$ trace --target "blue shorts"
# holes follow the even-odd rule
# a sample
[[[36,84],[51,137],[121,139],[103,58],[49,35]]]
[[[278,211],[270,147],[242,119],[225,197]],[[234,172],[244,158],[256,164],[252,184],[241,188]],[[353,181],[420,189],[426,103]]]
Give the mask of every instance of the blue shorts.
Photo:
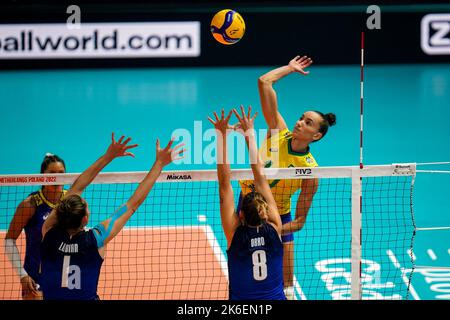
[[[294,242],[294,234],[292,233],[289,234],[280,236],[282,237],[282,243]],[[281,219],[283,225],[293,220],[290,212],[289,212],[286,214],[280,215]],[[241,210],[243,198],[243,195],[241,191],[239,198],[236,213],[237,214],[239,215],[240,210]]]

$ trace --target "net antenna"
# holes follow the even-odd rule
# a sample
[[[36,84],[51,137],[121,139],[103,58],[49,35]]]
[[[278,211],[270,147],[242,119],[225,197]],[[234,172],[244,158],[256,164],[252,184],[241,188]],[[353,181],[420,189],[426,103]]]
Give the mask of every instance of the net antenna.
[[[352,179],[353,190],[352,199],[352,251],[351,255],[352,267],[351,298],[354,300],[362,300],[362,288],[361,284],[362,272],[362,198],[362,177],[360,174],[359,177],[354,176]],[[360,165],[359,163],[360,170],[364,169],[363,160],[363,128],[364,92],[364,32],[361,32],[361,52],[360,75]]]

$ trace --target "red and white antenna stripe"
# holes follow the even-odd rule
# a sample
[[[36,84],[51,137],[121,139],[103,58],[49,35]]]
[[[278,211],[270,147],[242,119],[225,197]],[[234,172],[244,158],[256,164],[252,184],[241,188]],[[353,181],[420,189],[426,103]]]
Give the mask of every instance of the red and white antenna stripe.
[[[360,83],[360,167],[362,170],[363,166],[363,122],[364,92],[364,32],[362,32],[361,35],[361,62]]]
[[[361,60],[360,99],[360,169],[355,169],[352,181],[352,230],[351,253],[351,298],[354,300],[362,300],[362,223],[363,199],[362,195],[363,185],[362,181],[363,165],[363,100],[364,94],[363,90],[364,72],[364,31],[361,34]]]
[[[363,118],[364,102],[364,32],[361,32],[361,61],[360,84],[360,169],[363,169],[363,122],[364,116]],[[360,197],[360,218],[362,222],[363,203],[362,194],[363,185],[362,181],[362,177],[360,177],[361,190]],[[360,283],[359,282],[360,289],[360,299],[362,299],[362,257],[361,255],[360,267],[359,265]],[[362,251],[362,225],[361,223],[360,232],[360,237],[361,253]]]

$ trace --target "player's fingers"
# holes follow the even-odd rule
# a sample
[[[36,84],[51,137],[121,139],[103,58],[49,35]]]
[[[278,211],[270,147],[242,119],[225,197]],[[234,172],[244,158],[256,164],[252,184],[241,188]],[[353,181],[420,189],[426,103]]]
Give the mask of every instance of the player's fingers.
[[[22,298],[25,300],[29,294],[29,290],[27,289],[23,289],[22,292]]]
[[[125,150],[126,150],[138,147],[138,144],[134,144],[132,145],[126,146]]]
[[[180,152],[174,157],[173,158],[174,162],[176,160],[180,160],[184,158],[185,158],[186,154],[184,154],[185,150],[186,149],[184,149],[180,150]]]
[[[118,142],[120,145],[125,137],[123,134],[118,141]]]
[[[183,148],[178,150],[174,149],[172,152],[172,157],[176,157],[181,155],[182,154],[187,150]]]
[[[214,110],[214,115],[216,119],[216,122],[219,122],[219,118],[216,112]]]
[[[309,57],[305,56],[303,56],[297,61],[300,63],[301,63],[307,59]]]
[[[313,60],[310,58],[306,59],[303,61],[303,64],[306,64],[311,62]]]
[[[186,145],[184,144],[186,143],[181,143],[179,144],[172,149],[175,151],[180,148]]]
[[[38,291],[36,287],[36,284],[32,278],[29,278],[29,282],[28,280],[26,287],[28,288],[26,288],[27,294],[33,293],[34,294],[38,294]]]
[[[250,119],[252,108],[251,104],[250,106],[249,104],[247,118],[249,118]]]
[[[159,138],[157,138],[156,143],[156,149],[159,150],[160,150],[160,142]]]
[[[242,118],[245,118],[246,117],[245,110],[243,105],[240,105],[241,112],[242,116]]]
[[[258,114],[258,112],[255,112],[255,113],[251,119],[253,122],[255,118],[256,118]]]
[[[230,111],[227,116],[225,120],[227,121],[225,122],[228,122],[231,116],[232,112],[233,111]]]
[[[173,144],[175,139],[173,136],[165,148],[167,150],[169,150]]]
[[[235,109],[232,110],[236,117],[237,117],[240,123],[241,119],[240,115],[239,115],[237,110]]]
[[[135,155],[133,153],[129,152],[125,152],[124,155],[125,156],[130,156],[134,158],[135,158]]]
[[[128,137],[124,142],[123,140],[122,144],[125,145],[131,140],[131,137]]]
[[[116,142],[115,141],[115,135],[113,131],[112,133],[112,137],[111,135],[112,139],[112,143]]]
[[[215,126],[216,123],[209,117],[206,118]]]

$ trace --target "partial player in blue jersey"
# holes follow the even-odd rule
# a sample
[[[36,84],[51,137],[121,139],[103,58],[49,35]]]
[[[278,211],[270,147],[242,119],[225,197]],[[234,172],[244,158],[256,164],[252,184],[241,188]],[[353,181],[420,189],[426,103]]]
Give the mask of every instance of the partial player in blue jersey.
[[[156,145],[156,159],[151,169],[128,201],[124,204],[109,218],[101,222],[92,229],[84,230],[91,215],[85,200],[81,196],[82,192],[94,179],[104,167],[117,157],[126,156],[135,156],[127,150],[137,146],[128,144],[132,138],[124,139],[123,135],[117,142],[113,134],[111,144],[104,155],[80,175],[57,207],[53,210],[43,226],[42,231],[43,239],[41,245],[42,262],[41,267],[41,283],[44,299],[73,300],[91,300],[98,299],[97,287],[102,264],[105,257],[107,245],[122,229],[132,215],[144,201],[160,174],[164,166],[177,159],[181,159],[180,155],[183,151],[180,144],[172,149],[173,140],[171,140],[165,148],[161,150],[158,139]]]
[[[228,123],[231,115],[231,111],[225,119],[224,109],[220,119],[214,111],[215,120],[208,118],[215,127],[217,132],[217,167],[219,187],[221,220],[228,246],[229,300],[286,300],[283,288],[283,247],[281,239],[282,222],[274,199],[263,171],[263,165],[257,150],[253,123],[257,113],[251,118],[251,107],[249,107],[247,116],[241,105],[241,117],[234,108],[233,112],[240,122],[240,130],[244,135],[249,151],[254,181],[254,190],[245,196],[239,216],[235,214],[234,200],[230,168],[227,157],[227,133],[233,130]]]
[[[22,290],[22,298],[25,300],[42,300],[42,293],[39,289],[39,268],[41,260],[40,249],[39,249],[42,238],[42,225],[52,210],[65,193],[63,186],[53,185],[42,186],[41,189],[32,193],[19,204],[9,226],[5,239],[5,251],[7,256],[20,278]],[[40,173],[50,174],[59,173],[65,173],[66,169],[64,160],[56,155],[48,153],[42,162]],[[26,240],[25,260],[22,266],[21,256],[17,246],[16,241],[24,228],[25,232]]]

